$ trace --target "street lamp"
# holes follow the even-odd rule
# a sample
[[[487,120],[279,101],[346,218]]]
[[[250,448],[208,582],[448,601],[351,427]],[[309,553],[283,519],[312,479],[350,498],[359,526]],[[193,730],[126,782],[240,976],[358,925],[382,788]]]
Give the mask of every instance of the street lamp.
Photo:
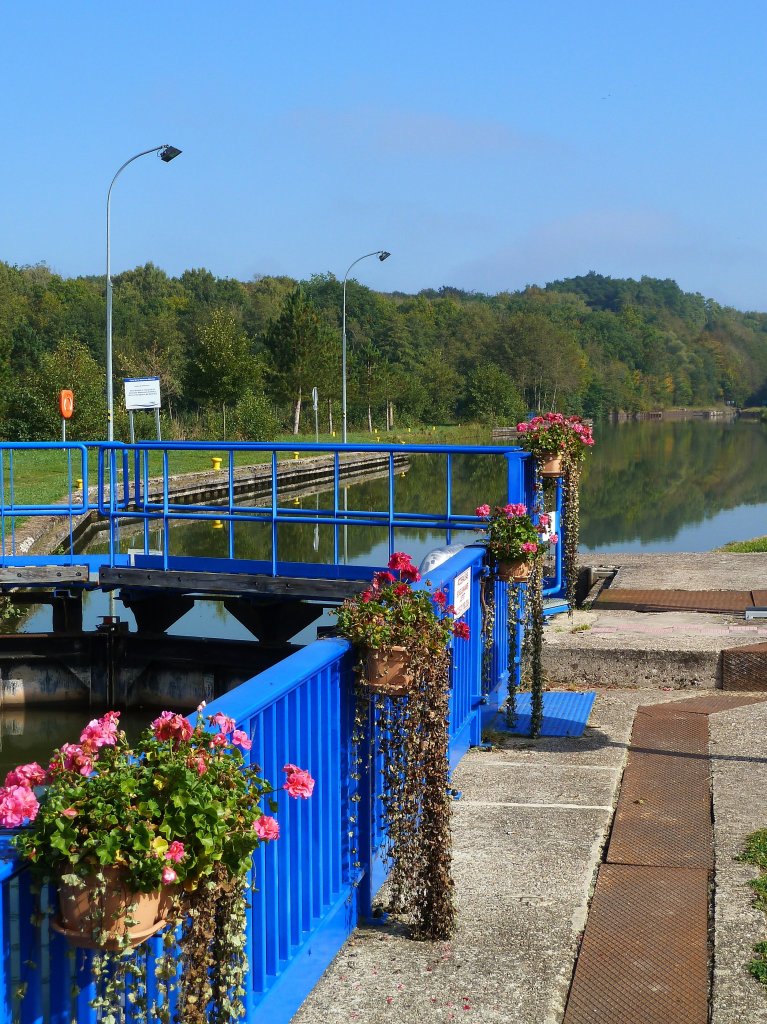
[[[140,157],[152,153],[158,153],[162,161],[168,163],[180,154],[181,150],[167,144],[143,151],[134,155],[121,166],[115,174],[109,187],[107,198],[106,225],[106,383],[108,442],[114,441],[114,400],[112,370],[112,291],[110,249],[110,217],[112,189],[121,172],[131,163]]]
[[[347,382],[346,359],[347,338],[346,333],[346,287],[349,274],[352,268],[359,262],[368,257],[377,256],[381,262],[387,259],[391,254],[383,249],[363,255],[355,260],[348,268],[343,280],[343,301],[342,324],[342,442],[347,444]]]

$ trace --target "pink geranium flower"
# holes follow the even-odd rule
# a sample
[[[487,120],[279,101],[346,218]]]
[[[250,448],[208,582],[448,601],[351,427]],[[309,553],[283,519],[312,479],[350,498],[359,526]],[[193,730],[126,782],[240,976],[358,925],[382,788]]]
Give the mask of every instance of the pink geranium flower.
[[[404,552],[396,552],[391,555],[388,564],[388,568],[399,571],[406,569],[414,569],[410,555]]]
[[[453,633],[455,637],[466,640],[470,638],[470,627],[465,621],[456,621],[453,626]]]
[[[477,507],[475,511],[476,516],[483,518],[490,515],[490,507],[488,504],[484,504]]]
[[[279,838],[280,834],[280,827],[278,822],[271,816],[263,815],[256,820],[253,826],[254,830],[260,839],[267,841],[273,841]]]
[[[385,571],[373,573],[373,586],[377,588],[396,581],[396,577],[391,572]]]
[[[221,731],[225,735],[227,735],[235,729],[235,720],[221,712],[217,712],[215,715],[211,716],[210,721],[214,724],[218,725]]]
[[[308,771],[304,770],[293,764],[286,764],[283,769],[287,776],[283,789],[287,791],[291,797],[307,799],[311,796],[315,785],[315,781],[311,776]]]
[[[80,743],[89,749],[97,750],[104,746],[112,746],[116,745],[120,713],[112,711],[107,713],[99,719],[91,720],[83,730],[80,737]]]
[[[38,814],[39,804],[31,789],[27,786],[14,785],[0,788],[0,826],[7,828],[18,828],[26,821],[33,821]]]
[[[521,544],[521,551],[525,553],[532,554],[536,553],[538,549],[538,544],[534,542],[525,542]]]
[[[21,765],[7,773],[4,784],[6,787],[15,786],[21,786],[29,788],[34,786],[43,784],[45,782],[47,775],[46,771],[36,762]]]
[[[231,739],[232,744],[239,747],[244,750],[250,750],[252,746],[252,741],[244,730],[235,729],[232,734]]]
[[[94,756],[80,745],[74,744],[63,744],[60,750],[60,754],[63,759],[63,770],[75,772],[84,776],[90,775],[93,770]],[[55,758],[49,767],[50,772],[61,768],[61,762]]]
[[[177,874],[175,870],[168,866],[163,869],[161,878],[164,885],[168,885],[177,881]]]
[[[182,715],[168,711],[163,711],[160,716],[151,723],[156,738],[161,741],[173,741],[176,746],[183,741],[188,741],[193,733],[191,723]]]
[[[165,854],[165,859],[177,863],[181,861],[186,856],[184,844],[179,841],[174,840],[169,846]]]

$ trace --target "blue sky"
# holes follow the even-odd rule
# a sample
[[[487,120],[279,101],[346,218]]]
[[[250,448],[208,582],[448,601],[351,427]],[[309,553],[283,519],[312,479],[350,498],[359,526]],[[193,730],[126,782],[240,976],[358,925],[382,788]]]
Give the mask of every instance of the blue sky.
[[[133,153],[168,141],[184,151],[172,165],[147,156],[127,168],[113,191],[113,270],[153,261],[171,274],[204,265],[220,276],[342,274],[357,255],[383,247],[394,254],[384,265],[370,259],[354,270],[362,282],[384,290],[456,286],[490,293],[595,270],[609,275],[673,277],[684,288],[744,309],[767,309],[767,133],[765,129],[767,5],[756,0],[627,3],[494,0],[281,0],[94,3],[5,0],[0,21],[0,128],[4,142],[0,171],[0,259],[19,265],[44,261],[64,276],[104,272],[106,192],[114,172]]]

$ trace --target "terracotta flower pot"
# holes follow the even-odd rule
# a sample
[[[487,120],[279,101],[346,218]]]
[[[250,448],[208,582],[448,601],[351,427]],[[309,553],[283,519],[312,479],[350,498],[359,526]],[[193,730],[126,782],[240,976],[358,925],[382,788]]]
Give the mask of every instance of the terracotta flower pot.
[[[531,571],[531,563],[523,558],[511,561],[501,561],[497,563],[496,572],[497,577],[503,581],[508,582],[524,582],[529,578]]]
[[[171,907],[171,894],[166,888],[149,893],[135,893],[126,886],[123,873],[117,868],[104,868],[105,888],[103,892],[95,876],[85,877],[83,887],[77,887],[61,882],[59,886],[60,917],[52,920],[52,928],[68,938],[71,944],[77,947],[91,949],[116,949],[123,945],[127,935],[128,946],[135,947],[164,927]],[[93,935],[101,931],[99,942]],[[136,923],[127,925],[127,918]]]
[[[551,453],[544,453],[538,456],[539,470],[541,476],[545,478],[557,478],[562,476],[563,472],[561,454],[555,452]]]
[[[409,671],[410,659],[408,651],[403,646],[394,646],[386,650],[368,649],[366,655],[366,678],[368,687],[371,692],[389,696],[404,696],[411,692],[414,680],[412,675]]]

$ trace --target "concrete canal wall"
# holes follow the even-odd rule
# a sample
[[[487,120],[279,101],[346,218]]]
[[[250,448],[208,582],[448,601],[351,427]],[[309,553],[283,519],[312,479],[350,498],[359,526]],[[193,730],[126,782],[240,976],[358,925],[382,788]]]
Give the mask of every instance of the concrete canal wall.
[[[544,668],[549,685],[697,688],[718,688],[723,684],[723,652],[767,642],[767,618],[746,619],[743,610],[709,613],[683,609],[671,611],[608,610],[600,607],[599,590],[609,583],[609,595],[641,591],[680,595],[711,594],[711,601],[698,604],[728,605],[727,596],[734,593],[764,594],[767,590],[767,553],[700,553],[583,555],[584,573],[592,575],[594,585],[585,606],[569,618],[565,614],[554,617],[545,629]]]

